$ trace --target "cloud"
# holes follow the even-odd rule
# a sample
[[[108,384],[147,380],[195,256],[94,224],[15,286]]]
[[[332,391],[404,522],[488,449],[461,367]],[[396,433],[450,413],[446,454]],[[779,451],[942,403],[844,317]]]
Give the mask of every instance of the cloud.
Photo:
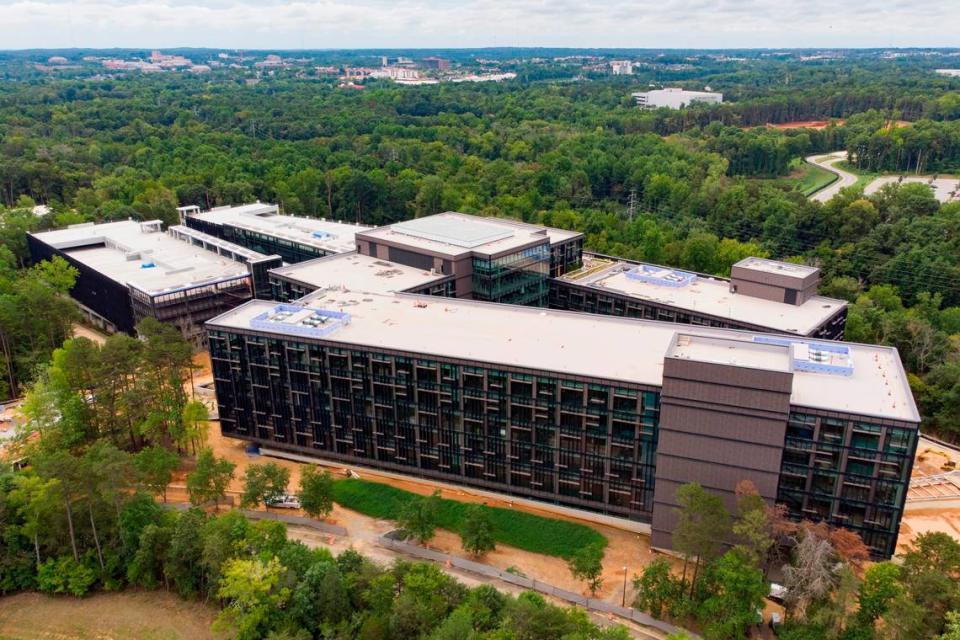
[[[955,43],[949,27],[960,22],[960,3],[955,0],[878,0],[868,3],[864,0],[807,0],[801,3],[778,0],[435,0],[302,0],[290,2],[267,0],[0,0],[0,24],[5,25],[2,48],[85,47],[149,47],[202,46],[232,48],[350,48],[527,46],[618,47],[769,47],[950,46]]]

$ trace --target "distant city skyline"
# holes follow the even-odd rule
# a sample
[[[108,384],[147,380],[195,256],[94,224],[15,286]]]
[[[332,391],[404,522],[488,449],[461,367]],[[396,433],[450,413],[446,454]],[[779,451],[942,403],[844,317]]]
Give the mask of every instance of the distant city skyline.
[[[689,48],[771,48],[948,47],[960,45],[950,27],[960,21],[960,3],[955,0],[880,0],[869,3],[859,0],[809,0],[803,3],[785,3],[780,0],[642,0],[631,2],[592,0],[470,0],[335,0],[287,2],[273,0],[0,0],[0,22],[5,28],[1,49],[50,48],[151,48],[200,47],[232,49],[439,48],[499,47]]]

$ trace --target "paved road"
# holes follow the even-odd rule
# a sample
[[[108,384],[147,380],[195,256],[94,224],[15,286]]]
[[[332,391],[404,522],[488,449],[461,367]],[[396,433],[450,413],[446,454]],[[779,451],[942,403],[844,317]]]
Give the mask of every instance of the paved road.
[[[824,155],[810,156],[804,159],[809,163],[839,176],[839,179],[823,189],[810,196],[810,199],[821,202],[825,202],[829,200],[839,193],[841,189],[854,185],[857,181],[857,176],[851,173],[842,170],[835,167],[835,163],[846,159],[846,151],[839,151]]]
[[[865,187],[864,195],[872,195],[888,184],[907,184],[912,183],[925,184],[931,188],[935,196],[941,203],[945,203],[960,200],[960,178],[948,176],[935,178],[929,175],[913,176],[892,175],[879,177]]]

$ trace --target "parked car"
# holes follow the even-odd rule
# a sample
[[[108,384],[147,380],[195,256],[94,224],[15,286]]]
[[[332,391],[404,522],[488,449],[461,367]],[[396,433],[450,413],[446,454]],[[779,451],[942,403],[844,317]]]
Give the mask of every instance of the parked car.
[[[768,597],[770,600],[779,604],[783,604],[787,591],[782,585],[775,583],[771,583]]]
[[[266,502],[267,506],[277,508],[300,509],[301,505],[299,498],[295,495],[282,494],[271,499]]]

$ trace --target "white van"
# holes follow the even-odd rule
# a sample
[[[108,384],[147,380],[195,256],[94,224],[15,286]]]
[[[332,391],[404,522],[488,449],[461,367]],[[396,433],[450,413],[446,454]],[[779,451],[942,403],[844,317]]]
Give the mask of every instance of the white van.
[[[301,508],[301,503],[299,499],[296,495],[281,494],[271,499],[266,502],[267,506],[276,508],[299,509]]]

